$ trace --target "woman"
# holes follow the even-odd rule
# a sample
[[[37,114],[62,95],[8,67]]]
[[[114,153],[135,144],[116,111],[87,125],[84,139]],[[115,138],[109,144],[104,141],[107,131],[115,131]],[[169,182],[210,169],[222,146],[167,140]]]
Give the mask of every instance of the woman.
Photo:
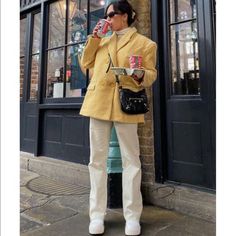
[[[130,67],[129,60],[129,55],[139,55],[143,57],[142,66],[144,73],[140,78],[128,76],[120,76],[120,84],[124,87],[137,91],[152,85],[156,78],[156,54],[157,46],[154,42],[144,36],[140,35],[134,27],[130,27],[135,20],[136,16],[135,12],[127,0],[113,2],[107,6],[105,13],[105,18],[110,22],[113,33],[111,37],[100,38],[96,35],[100,26],[98,22],[93,31],[93,35],[89,36],[81,59],[82,67],[89,69],[93,68],[93,73],[80,113],[82,115],[90,117],[90,148],[91,146],[89,168],[91,188],[90,195],[90,217],[89,234],[100,234],[104,233],[104,218],[106,214],[107,202],[107,178],[106,167],[112,124],[115,127],[121,151],[123,172],[122,176],[123,196],[123,211],[126,222],[125,231],[126,235],[139,235],[141,231],[140,223],[139,223],[143,207],[142,202],[142,197],[140,189],[141,183],[141,165],[139,157],[139,143],[137,131],[138,123],[144,123],[144,114],[130,115],[122,112],[120,106],[118,86],[114,74],[110,71],[106,73],[109,66],[110,57],[114,66],[123,67]]]

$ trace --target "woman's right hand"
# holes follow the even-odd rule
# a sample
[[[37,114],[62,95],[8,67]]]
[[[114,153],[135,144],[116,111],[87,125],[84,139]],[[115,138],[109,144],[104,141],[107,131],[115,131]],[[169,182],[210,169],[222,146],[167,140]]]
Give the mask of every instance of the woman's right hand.
[[[97,38],[101,38],[97,35],[98,30],[101,28],[101,22],[99,21],[96,25],[93,30],[93,37]]]

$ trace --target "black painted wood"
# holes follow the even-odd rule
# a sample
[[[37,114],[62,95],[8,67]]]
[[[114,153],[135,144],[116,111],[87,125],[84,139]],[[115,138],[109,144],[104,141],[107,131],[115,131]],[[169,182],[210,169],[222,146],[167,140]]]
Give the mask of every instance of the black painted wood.
[[[89,161],[89,133],[88,129],[89,125],[89,119],[81,116],[79,116],[79,111],[70,109],[71,110],[47,110],[43,111],[42,119],[43,119],[41,130],[41,136],[39,137],[42,141],[40,149],[40,155],[57,158],[57,159],[69,161],[82,164],[87,165]]]
[[[158,65],[159,73],[158,82],[154,89],[155,148],[156,158],[156,181],[160,182],[167,181],[171,181],[177,183],[193,185],[211,189],[215,189],[215,90],[215,55],[214,26],[212,1],[197,0],[198,24],[198,32],[200,71],[201,95],[181,96],[171,95],[171,74],[170,49],[168,25],[168,1],[162,1],[153,1],[154,11],[158,12],[158,16],[153,17],[153,22],[158,22],[153,24],[153,30],[158,32],[153,34],[154,40],[158,42],[159,47],[158,56],[159,54]],[[157,113],[159,105],[161,114]]]
[[[34,153],[34,148],[36,140],[36,123],[37,117],[36,110],[37,112],[36,106],[36,102],[33,102],[29,101],[30,86],[31,66],[31,52],[32,43],[33,21],[33,14],[34,14],[39,11],[38,10],[32,12],[27,15],[27,24],[26,39],[25,43],[26,47],[25,56],[24,78],[23,87],[23,97],[21,103],[21,129],[20,142],[21,150],[27,152]]]

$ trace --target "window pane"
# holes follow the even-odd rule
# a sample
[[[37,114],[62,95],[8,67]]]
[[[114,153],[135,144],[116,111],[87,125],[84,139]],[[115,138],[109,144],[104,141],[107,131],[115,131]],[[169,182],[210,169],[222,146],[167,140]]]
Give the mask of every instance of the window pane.
[[[196,0],[170,0],[170,9],[171,21],[172,23],[175,22],[181,21],[193,18],[195,18],[197,13],[196,12]]]
[[[30,91],[30,100],[37,100],[38,85],[39,71],[39,55],[35,55],[32,57],[31,70],[31,74]]]
[[[49,38],[48,47],[50,48],[60,46],[65,44],[65,25],[66,5],[66,1],[64,0],[60,0],[56,2],[51,4],[50,3],[49,20]]]
[[[34,26],[33,35],[33,39],[32,54],[39,53],[40,43],[40,27],[41,17],[41,13],[39,13],[34,15]]]
[[[69,3],[69,10],[68,29],[68,43],[72,43],[76,42],[85,41],[87,36],[87,0],[70,0]]]
[[[177,25],[171,26],[171,47],[172,79],[172,94],[200,94],[199,71],[198,53],[197,30],[197,26],[196,21],[192,21],[194,22],[189,22]]]
[[[66,87],[66,97],[79,97],[84,95],[84,90],[86,87],[86,77],[84,73],[86,73],[86,71],[83,73],[80,67],[78,60],[78,52],[79,46],[77,45],[78,46],[68,47],[67,54],[67,58],[66,77],[66,82],[67,80]]]
[[[24,57],[22,58],[20,58],[20,97],[22,100],[23,96],[23,88],[24,74]]]
[[[21,20],[20,21],[20,56],[24,56],[25,52],[25,48],[26,32],[26,18],[25,18]]]
[[[63,90],[64,70],[64,48],[59,48],[61,49],[53,50],[48,52],[47,74],[47,78],[46,97],[49,98],[62,98],[63,96]]]
[[[104,10],[105,6],[104,1],[100,1],[92,0],[90,2],[90,10],[91,22],[90,27],[90,31],[91,33],[94,27],[95,27],[99,19],[103,18],[104,16]]]

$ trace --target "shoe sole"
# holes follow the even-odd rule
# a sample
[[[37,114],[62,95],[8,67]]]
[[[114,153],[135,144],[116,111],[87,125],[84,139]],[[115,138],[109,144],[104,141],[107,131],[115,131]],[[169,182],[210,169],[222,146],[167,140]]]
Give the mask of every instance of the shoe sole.
[[[99,236],[100,235],[104,235],[104,233],[96,234],[89,233],[89,235],[93,235],[91,236],[98,235]]]
[[[139,233],[128,233],[128,235],[125,231],[125,235],[128,236],[137,236],[141,235],[141,231],[140,229]]]
[[[103,235],[105,233],[105,229],[103,232],[99,233],[93,233],[89,232],[90,235]]]

